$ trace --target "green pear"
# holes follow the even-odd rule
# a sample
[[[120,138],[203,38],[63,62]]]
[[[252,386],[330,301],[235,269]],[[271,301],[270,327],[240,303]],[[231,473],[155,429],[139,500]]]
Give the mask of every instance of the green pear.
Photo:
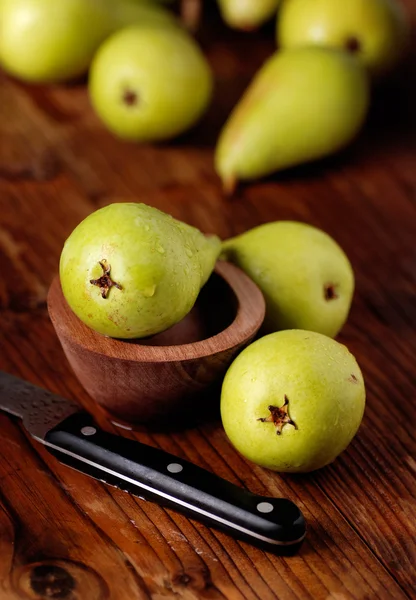
[[[342,148],[356,136],[364,121],[369,103],[369,87],[365,71],[352,57],[341,51],[312,47],[276,52],[261,68],[224,126],[217,144],[215,158],[216,168],[223,181],[226,190],[231,191],[239,179],[253,179],[289,167],[326,156]]]
[[[264,332],[273,332],[283,329],[305,329],[315,331],[334,338],[347,320],[354,291],[354,274],[349,260],[338,244],[326,233],[305,223],[289,221],[279,221],[261,225],[223,243],[223,257],[243,269],[261,289],[266,301],[266,314],[264,325]]]
[[[154,1],[150,0],[144,0],[140,2],[137,0],[111,0],[112,4],[111,9],[114,15],[115,23],[114,30],[127,26],[136,24],[150,26],[179,26],[179,22],[172,13],[167,10]]]
[[[153,141],[169,139],[181,133],[190,127],[202,116],[211,98],[213,87],[213,79],[210,67],[202,52],[190,34],[179,28],[161,28],[138,26],[120,30],[103,43],[95,57],[90,70],[89,91],[93,107],[105,125],[116,135],[122,138],[135,141]]]
[[[179,221],[153,207],[136,203],[115,203],[98,210],[91,214],[78,225],[65,242],[60,258],[60,277],[63,293],[71,309],[89,327],[102,334],[117,338],[137,338],[146,337],[165,330],[181,320],[193,307],[200,290],[211,274],[221,247],[220,240],[215,236],[206,237],[197,229]]]
[[[218,0],[220,11],[223,19],[230,27],[248,31],[256,29],[269,19],[276,13],[280,0]]]
[[[61,0],[57,1],[43,0],[2,0],[0,21],[2,25],[0,39],[0,54],[2,67],[14,76],[33,82],[63,81],[80,75],[87,69],[95,50],[112,29],[107,0]]]
[[[365,405],[365,387],[362,373],[354,357],[345,346],[321,334],[299,330],[287,330],[263,337],[244,349],[230,366],[223,383],[221,395],[221,418],[226,433],[230,441],[241,454],[254,463],[276,471],[289,472],[306,472],[316,470],[332,462],[349,444],[357,432],[363,417]]]
[[[0,59],[2,67],[11,74],[23,80],[40,83],[65,81],[85,74],[98,47],[109,34],[119,28],[132,23],[159,25],[170,25],[176,22],[171,14],[159,6],[151,4],[137,4],[131,0],[1,0],[0,7],[1,32],[0,37]]]
[[[339,2],[332,0],[284,0],[277,20],[277,39],[279,47],[288,48],[313,44],[344,49],[354,54],[373,75],[380,75],[392,69],[401,57],[406,44],[408,28],[402,4],[394,0],[343,0]]]

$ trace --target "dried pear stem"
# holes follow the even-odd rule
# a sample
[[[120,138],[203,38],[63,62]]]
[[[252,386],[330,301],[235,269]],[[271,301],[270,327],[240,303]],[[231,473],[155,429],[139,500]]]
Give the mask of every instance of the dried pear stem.
[[[202,0],[181,0],[181,5],[180,10],[181,16],[181,20],[184,25],[188,31],[192,32],[196,32],[199,27],[201,21],[202,9]]]
[[[222,180],[224,181],[223,182],[223,191],[226,196],[231,196],[235,193],[237,186],[237,179],[234,174]]]

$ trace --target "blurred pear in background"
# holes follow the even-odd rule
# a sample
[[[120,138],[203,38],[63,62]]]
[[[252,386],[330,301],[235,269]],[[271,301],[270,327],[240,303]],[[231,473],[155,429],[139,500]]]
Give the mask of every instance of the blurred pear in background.
[[[354,54],[373,75],[378,76],[390,71],[400,59],[405,48],[408,35],[407,19],[401,3],[395,0],[343,0],[339,2],[332,0],[283,0],[277,23],[277,42],[279,47],[288,48],[313,44],[343,49]]]

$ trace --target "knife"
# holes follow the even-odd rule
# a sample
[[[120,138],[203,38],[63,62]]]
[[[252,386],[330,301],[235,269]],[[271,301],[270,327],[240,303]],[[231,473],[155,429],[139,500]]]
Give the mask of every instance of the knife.
[[[91,416],[74,403],[10,374],[0,371],[0,409],[21,419],[26,430],[62,463],[105,483],[113,485],[120,489],[178,511],[211,527],[219,529],[236,538],[277,554],[293,555],[299,548],[306,534],[305,520],[299,508],[289,499],[255,495],[187,461],[156,448],[100,430]]]

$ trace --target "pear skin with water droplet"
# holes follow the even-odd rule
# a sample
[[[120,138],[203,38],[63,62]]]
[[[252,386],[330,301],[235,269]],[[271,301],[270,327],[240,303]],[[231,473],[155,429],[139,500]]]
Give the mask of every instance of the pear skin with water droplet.
[[[76,227],[66,241],[60,258],[60,279],[64,296],[73,312],[88,326],[101,334],[116,338],[140,338],[150,336],[165,330],[184,318],[193,306],[202,287],[212,272],[221,249],[221,242],[217,236],[206,236],[197,229],[186,224],[155,208],[140,203],[115,203],[98,210],[91,214]]]
[[[276,13],[280,0],[217,0],[223,20],[232,28],[248,31],[255,30],[268,20]]]
[[[261,225],[223,243],[222,257],[243,269],[261,289],[266,301],[266,315],[263,327],[265,334],[285,329],[306,329],[334,337],[341,329],[348,317],[354,290],[354,274],[349,259],[336,241],[323,231],[305,223],[290,221],[279,221]]]
[[[307,47],[277,52],[264,64],[231,114],[220,135],[215,152],[215,165],[227,191],[232,191],[237,181],[255,179],[283,169],[321,158],[337,151],[348,144],[358,133],[366,117],[369,101],[369,87],[367,73],[354,58],[340,51],[314,47]]]

